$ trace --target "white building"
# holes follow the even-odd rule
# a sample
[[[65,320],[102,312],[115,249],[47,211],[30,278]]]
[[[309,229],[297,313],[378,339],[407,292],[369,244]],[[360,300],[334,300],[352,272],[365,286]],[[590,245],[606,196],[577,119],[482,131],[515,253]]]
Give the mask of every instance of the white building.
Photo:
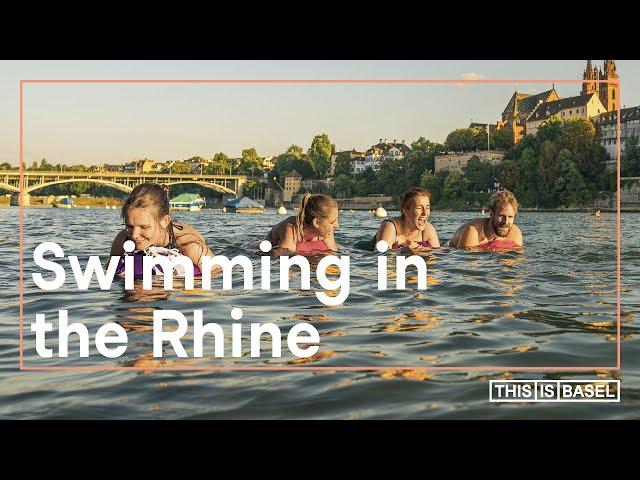
[[[362,156],[360,157],[356,157],[352,159],[351,160],[351,172],[355,174],[356,173],[363,173],[365,170],[365,158],[366,157]]]
[[[364,158],[364,169],[371,168],[375,171],[379,170],[381,162],[386,159],[402,159],[411,149],[406,145],[404,139],[400,144],[394,139],[392,143],[385,139],[380,139],[380,142],[366,151]]]
[[[579,118],[592,118],[607,111],[602,103],[597,93],[592,93],[588,95],[581,95],[548,102],[540,102],[527,119],[526,124],[526,135],[536,135],[540,126],[551,119],[556,118],[560,120],[567,120]]]
[[[262,159],[262,165],[264,169],[268,171],[272,170],[275,166],[275,158],[277,157],[271,156],[267,156]]]
[[[617,110],[598,115],[594,119],[600,141],[607,151],[610,160],[607,163],[607,168],[612,171],[617,169]],[[620,128],[621,150],[624,150],[626,138],[631,135],[635,135],[640,137],[640,106],[620,109]]]

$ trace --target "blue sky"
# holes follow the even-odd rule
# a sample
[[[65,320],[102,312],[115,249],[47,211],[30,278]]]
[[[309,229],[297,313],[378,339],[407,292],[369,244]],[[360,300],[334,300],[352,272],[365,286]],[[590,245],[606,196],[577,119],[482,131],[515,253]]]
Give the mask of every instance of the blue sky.
[[[515,88],[516,84],[296,84],[26,84],[25,89],[25,161],[28,165],[45,157],[51,163],[77,164],[120,163],[147,156],[157,161],[182,159],[197,155],[209,157],[220,151],[238,157],[244,148],[255,147],[259,155],[278,155],[293,143],[308,148],[314,135],[326,132],[338,149],[365,149],[383,138],[411,143],[421,136],[441,143],[453,129],[467,126],[471,121],[495,123]],[[501,79],[581,79],[586,60],[514,61],[341,61],[0,61],[0,161],[17,165],[19,153],[19,79],[449,79],[472,78]],[[622,104],[628,106],[640,105],[640,61],[616,61],[621,81]],[[535,93],[551,88],[550,84],[518,83],[518,92]],[[555,86],[562,97],[578,95],[580,84],[561,84]]]

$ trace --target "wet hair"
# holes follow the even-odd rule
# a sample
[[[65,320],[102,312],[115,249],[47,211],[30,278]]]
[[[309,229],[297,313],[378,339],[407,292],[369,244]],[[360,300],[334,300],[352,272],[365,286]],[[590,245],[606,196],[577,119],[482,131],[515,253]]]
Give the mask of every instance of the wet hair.
[[[514,194],[510,191],[506,189],[502,188],[496,191],[492,197],[492,202],[490,208],[491,211],[495,212],[497,206],[500,202],[512,204],[516,214],[520,206]]]
[[[403,209],[409,209],[411,201],[418,196],[426,196],[431,200],[431,196],[430,192],[422,188],[415,187],[406,191],[402,194],[400,203],[401,217],[404,217]]]
[[[154,183],[144,183],[135,187],[124,202],[121,212],[123,218],[126,222],[126,215],[131,208],[151,208],[155,209],[155,217],[158,221],[166,215],[169,215],[169,189],[167,185],[162,185]],[[192,233],[183,233],[184,227],[180,223],[170,220],[166,230],[169,235],[170,242],[181,240],[180,244],[182,248],[195,243],[200,247],[200,258],[206,253],[208,248],[205,242],[196,235]]]
[[[313,219],[323,220],[328,218],[333,209],[337,209],[338,205],[336,201],[330,197],[322,194],[314,194],[306,193],[302,198],[299,211],[297,216],[295,225],[298,238],[303,239],[303,227],[312,223]]]
[[[167,186],[154,183],[144,183],[135,187],[131,192],[123,204],[121,212],[122,217],[126,222],[126,215],[131,208],[146,208],[153,207],[156,211],[156,219],[160,219],[169,213],[169,195]]]

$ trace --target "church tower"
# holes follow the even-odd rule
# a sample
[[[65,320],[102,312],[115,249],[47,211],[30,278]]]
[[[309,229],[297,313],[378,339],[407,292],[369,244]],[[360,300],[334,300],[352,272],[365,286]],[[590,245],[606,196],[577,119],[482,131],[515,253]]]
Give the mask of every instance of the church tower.
[[[600,93],[600,84],[596,82],[591,81],[599,79],[599,73],[597,67],[593,66],[591,60],[588,60],[586,68],[583,73],[583,80],[586,80],[582,85],[581,95],[589,95],[593,93]]]
[[[619,104],[619,100],[616,96],[616,85],[611,83],[601,83],[600,86],[599,96],[602,103],[609,112],[615,110]],[[604,60],[604,70],[599,73],[600,80],[608,80],[610,81],[619,79],[616,69],[615,60]]]

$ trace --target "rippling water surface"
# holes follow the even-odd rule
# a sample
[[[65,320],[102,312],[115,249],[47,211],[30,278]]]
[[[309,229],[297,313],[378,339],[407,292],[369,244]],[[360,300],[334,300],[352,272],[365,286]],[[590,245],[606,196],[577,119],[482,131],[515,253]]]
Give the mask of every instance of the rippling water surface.
[[[335,308],[321,304],[312,292],[320,287],[312,274],[311,291],[300,290],[300,273],[291,273],[291,291],[259,290],[259,273],[254,275],[256,290],[244,291],[235,279],[233,290],[223,291],[217,280],[209,290],[125,291],[119,280],[106,292],[93,285],[87,292],[77,290],[67,259],[60,261],[68,273],[62,289],[48,292],[38,289],[30,275],[39,270],[31,258],[35,247],[43,241],[56,241],[68,255],[78,255],[84,269],[88,255],[105,255],[121,224],[118,210],[67,210],[32,208],[25,209],[24,358],[25,366],[137,366],[141,370],[73,371],[19,371],[18,208],[4,208],[0,210],[0,235],[5,253],[0,288],[0,418],[568,418],[640,418],[639,294],[636,286],[640,278],[640,214],[622,214],[622,372],[612,371],[617,359],[615,214],[604,214],[599,218],[581,213],[522,213],[518,219],[527,246],[523,253],[474,253],[443,248],[425,257],[428,265],[428,289],[416,291],[416,272],[409,270],[406,291],[377,291],[377,255],[353,248],[354,243],[373,235],[380,221],[365,212],[342,212],[337,239],[343,255],[350,255],[350,293],[345,303]],[[276,323],[284,334],[297,322],[311,322],[321,334],[319,354],[303,361],[290,355],[283,340],[283,358],[250,358],[246,337],[241,358],[213,358],[211,344],[205,347],[205,358],[193,359],[191,328],[184,338],[189,359],[178,358],[168,346],[162,359],[152,357],[152,319],[154,309],[179,310],[192,322],[192,310],[203,309],[205,322],[217,322],[230,334],[231,308],[243,308],[243,322]],[[488,401],[488,379],[594,379],[622,379],[622,403],[585,403],[493,404]],[[68,309],[70,322],[84,322],[92,335],[106,322],[117,322],[128,331],[128,349],[117,359],[104,358],[92,347],[89,358],[79,358],[77,336],[72,336],[68,358],[39,359],[29,327],[38,312],[57,323],[57,310]],[[257,272],[261,259],[249,243],[262,238],[272,224],[282,219],[273,210],[261,215],[225,214],[212,210],[176,212],[175,217],[202,232],[215,253],[230,257],[242,254],[252,259]],[[375,371],[157,371],[150,367],[201,367],[206,366],[340,366],[385,367]],[[473,217],[473,213],[433,212],[431,220],[443,241],[449,238],[461,223]],[[494,367],[488,371],[396,369],[400,367]],[[563,372],[513,372],[508,368],[566,366]],[[272,286],[278,287],[278,260],[273,258]],[[570,371],[574,367],[601,367],[594,371]],[[394,253],[390,253],[389,268],[394,268]]]

